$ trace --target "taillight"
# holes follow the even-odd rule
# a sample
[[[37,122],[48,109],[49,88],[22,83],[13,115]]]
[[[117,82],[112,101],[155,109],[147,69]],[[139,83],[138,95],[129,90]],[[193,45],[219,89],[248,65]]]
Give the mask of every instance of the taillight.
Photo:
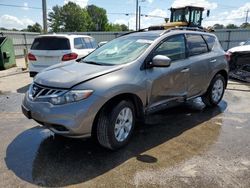
[[[230,62],[232,54],[231,52],[226,52],[225,57],[228,63],[229,62]]]
[[[36,61],[37,60],[35,56],[33,54],[29,53],[28,53],[27,57],[28,55],[28,60],[32,61]]]
[[[76,59],[78,56],[78,54],[74,53],[68,53],[70,54],[66,54],[62,57],[62,61],[67,61]]]

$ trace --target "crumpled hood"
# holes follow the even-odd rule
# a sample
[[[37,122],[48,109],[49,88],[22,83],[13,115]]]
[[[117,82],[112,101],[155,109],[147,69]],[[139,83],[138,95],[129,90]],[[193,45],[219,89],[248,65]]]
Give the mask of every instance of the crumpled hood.
[[[249,51],[250,53],[250,45],[242,45],[244,46],[239,46],[229,49],[228,51],[232,53],[237,52],[244,52]]]
[[[52,66],[46,69],[40,73],[35,76],[34,82],[45,86],[60,88],[70,88],[82,82],[113,72],[121,69],[121,66],[107,66],[95,65],[91,64],[74,62],[74,63],[70,62],[68,63],[63,63]]]

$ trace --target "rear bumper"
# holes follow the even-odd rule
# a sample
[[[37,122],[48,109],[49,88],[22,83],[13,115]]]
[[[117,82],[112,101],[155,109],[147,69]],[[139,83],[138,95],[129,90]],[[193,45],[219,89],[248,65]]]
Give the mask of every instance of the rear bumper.
[[[46,66],[36,65],[34,63],[30,62],[29,65],[29,72],[32,73],[36,73],[36,74],[40,72],[46,68],[50,66]],[[32,77],[31,74],[30,76]]]

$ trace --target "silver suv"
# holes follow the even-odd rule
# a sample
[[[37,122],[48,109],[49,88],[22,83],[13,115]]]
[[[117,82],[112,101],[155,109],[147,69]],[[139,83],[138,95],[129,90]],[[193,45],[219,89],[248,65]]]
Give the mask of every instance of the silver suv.
[[[221,101],[227,84],[228,76],[228,65],[225,59],[225,53],[221,47],[215,35],[203,32],[184,30],[169,30],[167,31],[159,31],[137,32],[123,36],[111,41],[97,49],[86,57],[74,63],[59,64],[48,68],[36,76],[24,98],[22,106],[23,113],[29,118],[33,119],[52,131],[56,134],[68,137],[80,138],[94,136],[101,145],[112,150],[117,149],[128,143],[137,120],[143,120],[146,115],[166,107],[201,96],[204,103],[208,106],[215,106]]]

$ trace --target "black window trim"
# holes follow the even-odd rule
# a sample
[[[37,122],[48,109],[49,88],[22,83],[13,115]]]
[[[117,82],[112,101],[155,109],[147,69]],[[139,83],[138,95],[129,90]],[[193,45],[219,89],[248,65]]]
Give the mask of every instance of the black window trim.
[[[205,41],[207,45],[207,47],[210,53],[212,51],[212,47],[210,50],[209,47],[207,40],[203,37],[206,36],[213,37],[215,40],[214,45],[213,43],[213,47],[216,42],[216,37],[211,35],[206,34],[202,34],[202,36]]]
[[[201,36],[203,39],[207,47],[208,52],[210,52],[210,50],[207,42],[205,38],[204,39],[204,35],[201,35]]]

